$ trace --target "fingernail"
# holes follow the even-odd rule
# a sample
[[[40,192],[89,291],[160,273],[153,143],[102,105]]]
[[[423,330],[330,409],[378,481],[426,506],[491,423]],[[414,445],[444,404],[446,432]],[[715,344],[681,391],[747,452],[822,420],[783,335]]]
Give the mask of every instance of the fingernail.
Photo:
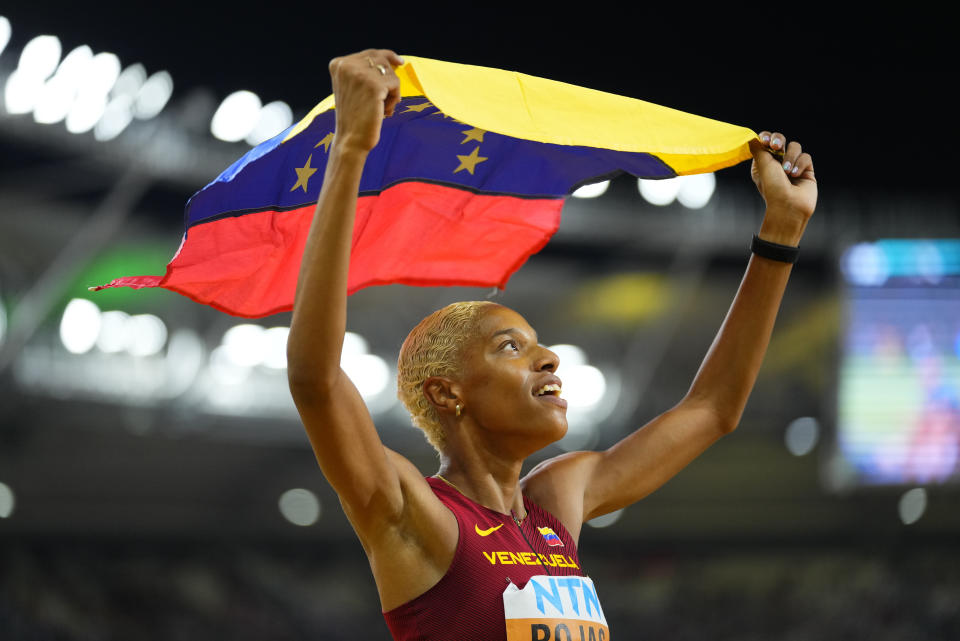
[[[797,175],[799,172],[799,168],[798,166],[794,166],[791,172],[793,175]]]
[[[790,161],[785,161],[783,164],[783,170],[789,172],[790,170],[792,165],[791,165]]]
[[[783,145],[783,141],[782,140],[778,138],[774,138],[771,143],[772,147],[773,146],[779,147]]]
[[[763,134],[760,138],[762,142],[766,143],[770,141],[770,136],[767,134]]]

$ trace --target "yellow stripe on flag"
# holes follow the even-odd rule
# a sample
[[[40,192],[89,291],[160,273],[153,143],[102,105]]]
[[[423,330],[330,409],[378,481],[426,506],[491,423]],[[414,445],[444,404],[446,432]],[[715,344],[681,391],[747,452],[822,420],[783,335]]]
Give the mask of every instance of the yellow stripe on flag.
[[[396,70],[401,82],[401,96],[424,95],[444,114],[484,130],[522,139],[562,145],[591,147],[656,155],[679,174],[704,173],[732,165],[752,157],[747,143],[757,135],[750,129],[687,113],[640,100],[510,71],[404,55],[405,64]],[[319,104],[290,131],[287,140],[307,127],[316,115],[334,106],[331,95]]]

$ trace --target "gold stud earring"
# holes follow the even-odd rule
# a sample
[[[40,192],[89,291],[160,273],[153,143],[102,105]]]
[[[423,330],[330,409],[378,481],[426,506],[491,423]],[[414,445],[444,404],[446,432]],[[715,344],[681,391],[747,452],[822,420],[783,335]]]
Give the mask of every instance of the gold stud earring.
[[[455,411],[456,417],[460,417],[461,415],[461,406],[458,402],[455,407]]]

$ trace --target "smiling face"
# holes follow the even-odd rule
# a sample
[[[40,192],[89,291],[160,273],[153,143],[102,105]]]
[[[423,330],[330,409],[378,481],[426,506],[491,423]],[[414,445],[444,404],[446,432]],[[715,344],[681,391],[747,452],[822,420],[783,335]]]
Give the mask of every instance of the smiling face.
[[[519,451],[531,453],[563,437],[567,431],[566,401],[559,397],[560,380],[555,373],[559,365],[557,355],[538,343],[537,334],[521,315],[506,307],[491,305],[482,310],[476,332],[463,351],[463,366],[453,386],[464,406],[464,410],[483,431],[506,446],[516,445]]]

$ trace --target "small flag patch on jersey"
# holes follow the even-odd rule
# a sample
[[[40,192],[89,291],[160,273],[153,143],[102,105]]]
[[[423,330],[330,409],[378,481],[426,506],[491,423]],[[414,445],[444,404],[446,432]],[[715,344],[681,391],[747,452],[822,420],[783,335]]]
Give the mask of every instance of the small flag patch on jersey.
[[[557,534],[549,527],[537,527],[538,530],[549,546],[558,546],[562,547],[564,544]]]

